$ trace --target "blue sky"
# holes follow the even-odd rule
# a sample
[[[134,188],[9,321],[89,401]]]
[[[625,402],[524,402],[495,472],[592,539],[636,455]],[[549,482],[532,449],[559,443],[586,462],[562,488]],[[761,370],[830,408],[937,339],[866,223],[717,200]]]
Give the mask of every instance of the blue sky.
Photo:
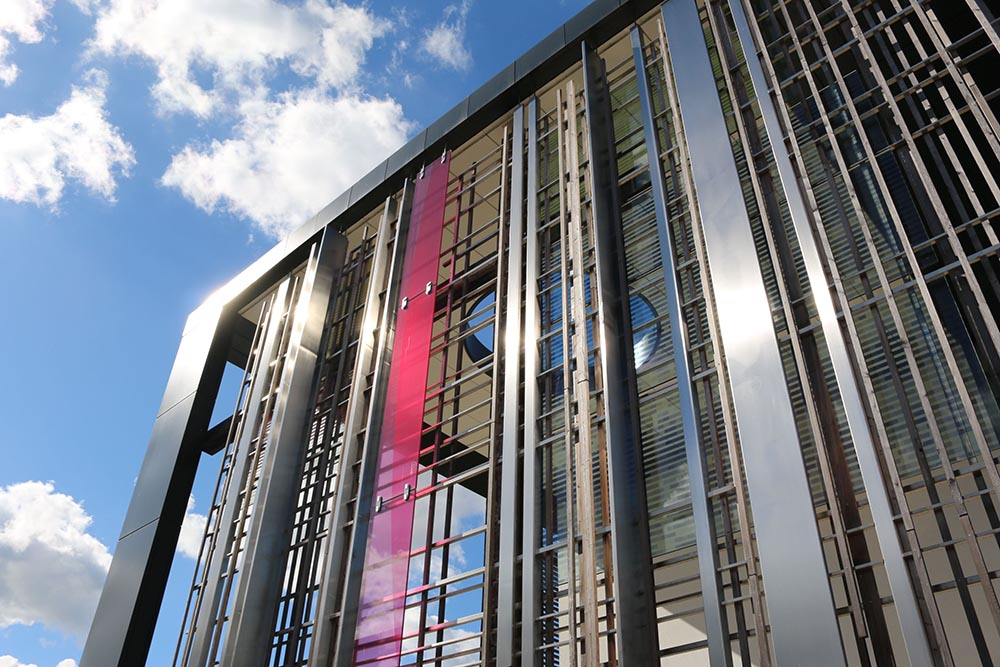
[[[5,301],[0,325],[0,347],[5,357],[0,406],[0,667],[74,667],[139,468],[185,316],[213,291],[422,128],[583,7],[586,0],[439,1],[217,0],[0,0],[0,277]],[[169,666],[193,560],[178,554],[149,666]],[[215,464],[198,481],[189,534],[194,535],[211,486]]]

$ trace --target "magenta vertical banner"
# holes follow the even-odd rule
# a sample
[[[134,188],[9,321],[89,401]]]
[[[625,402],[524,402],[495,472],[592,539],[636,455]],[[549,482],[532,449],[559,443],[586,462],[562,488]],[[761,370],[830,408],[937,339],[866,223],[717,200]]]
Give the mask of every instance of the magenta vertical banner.
[[[398,311],[381,432],[375,495],[377,499],[371,517],[360,598],[355,655],[355,664],[373,667],[399,666],[413,523],[416,485],[429,357],[450,164],[450,153],[425,168],[423,176],[416,182],[402,270],[400,294],[403,298]]]

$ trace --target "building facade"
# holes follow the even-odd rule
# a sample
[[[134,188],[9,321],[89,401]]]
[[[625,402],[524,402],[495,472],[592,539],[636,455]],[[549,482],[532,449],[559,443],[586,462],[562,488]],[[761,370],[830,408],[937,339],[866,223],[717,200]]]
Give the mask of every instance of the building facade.
[[[176,666],[356,666],[939,665],[991,665],[1000,662],[1000,237],[1000,6],[993,0],[609,0],[594,3],[434,124],[206,302],[188,320],[81,666],[144,665],[196,467],[218,465],[219,476],[185,617],[180,619]],[[243,380],[231,419],[208,428],[225,366],[242,368]]]

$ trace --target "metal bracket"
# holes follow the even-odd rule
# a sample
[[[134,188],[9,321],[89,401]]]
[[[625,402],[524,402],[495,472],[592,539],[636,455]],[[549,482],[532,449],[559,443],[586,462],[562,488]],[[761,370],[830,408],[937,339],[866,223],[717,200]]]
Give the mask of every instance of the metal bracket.
[[[383,507],[383,498],[382,496],[378,496],[376,500],[375,509],[375,513],[380,513]]]

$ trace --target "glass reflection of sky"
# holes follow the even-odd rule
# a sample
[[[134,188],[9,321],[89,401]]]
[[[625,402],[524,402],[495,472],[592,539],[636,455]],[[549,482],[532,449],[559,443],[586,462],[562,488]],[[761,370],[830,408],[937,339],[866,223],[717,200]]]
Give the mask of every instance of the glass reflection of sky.
[[[633,334],[634,355],[636,368],[640,368],[652,357],[659,342],[661,328],[658,323],[651,326],[647,326],[656,319],[657,314],[652,305],[646,298],[640,295],[633,295],[630,300]],[[475,331],[465,342],[466,351],[474,361],[480,361],[492,353],[494,341],[494,314],[495,292],[490,291],[474,304],[470,312],[474,314],[465,325],[467,331]],[[592,335],[588,324],[588,343],[592,343]],[[486,322],[490,323],[475,330]]]

